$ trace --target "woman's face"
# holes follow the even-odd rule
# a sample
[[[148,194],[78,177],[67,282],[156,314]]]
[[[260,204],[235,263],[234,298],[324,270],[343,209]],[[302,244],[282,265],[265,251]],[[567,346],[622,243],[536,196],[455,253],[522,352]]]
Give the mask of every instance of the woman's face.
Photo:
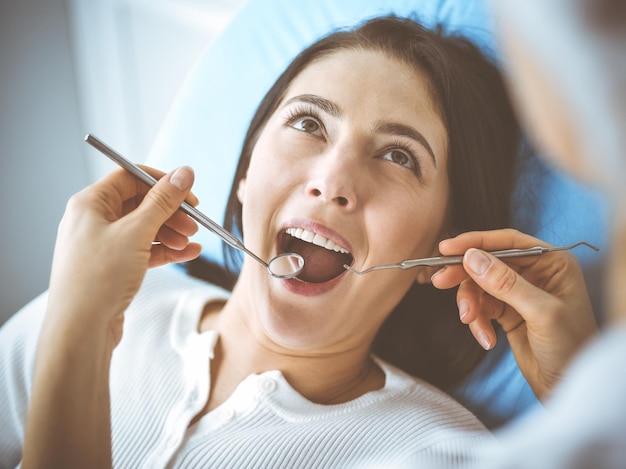
[[[424,74],[378,52],[351,50],[336,52],[309,65],[294,80],[258,138],[246,177],[239,186],[238,196],[243,205],[243,221],[245,242],[248,248],[267,260],[283,252],[299,252],[306,259],[305,271],[301,279],[281,280],[270,277],[259,264],[245,260],[237,287],[245,288],[253,322],[274,342],[291,347],[315,349],[371,340],[382,322],[416,279],[427,281],[429,273],[416,269],[379,271],[362,276],[347,272],[341,265],[347,263],[360,270],[371,266],[393,263],[410,258],[434,255],[443,233],[449,194],[447,168],[447,133],[434,103]]]

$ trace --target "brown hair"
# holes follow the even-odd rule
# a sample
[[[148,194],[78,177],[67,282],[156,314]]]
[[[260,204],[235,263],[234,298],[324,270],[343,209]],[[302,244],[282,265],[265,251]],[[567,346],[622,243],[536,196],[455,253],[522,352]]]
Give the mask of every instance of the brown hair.
[[[245,176],[256,141],[264,126],[279,104],[292,80],[306,67],[317,59],[341,50],[362,49],[379,51],[425,72],[448,134],[448,165],[450,193],[449,221],[454,232],[503,228],[511,225],[511,206],[516,158],[520,145],[520,131],[499,70],[478,48],[464,37],[444,35],[442,27],[430,31],[411,19],[388,16],[367,21],[353,29],[333,32],[307,48],[295,58],[264,97],[252,120],[245,138],[226,209],[225,228],[242,235],[242,208],[236,193],[238,182]],[[430,285],[414,284],[381,327],[373,346],[374,353],[408,372],[443,388],[448,388],[462,380],[477,364],[484,354],[466,327],[459,322],[455,289],[440,292]],[[225,258],[233,281],[239,268],[240,255],[225,246]],[[225,277],[213,275],[212,280],[223,284]],[[197,274],[197,268],[193,266],[191,272]]]

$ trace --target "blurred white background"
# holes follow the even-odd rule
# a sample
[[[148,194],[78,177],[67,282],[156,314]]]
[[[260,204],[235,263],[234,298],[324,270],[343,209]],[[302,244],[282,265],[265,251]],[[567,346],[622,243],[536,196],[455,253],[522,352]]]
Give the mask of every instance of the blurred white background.
[[[0,0],[0,215],[0,325],[25,304],[47,288],[56,231],[67,200],[72,194],[112,169],[114,165],[104,157],[96,157],[93,150],[82,140],[87,133],[92,133],[132,160],[140,162],[146,157],[173,99],[194,61],[210,42],[225,26],[246,0]]]

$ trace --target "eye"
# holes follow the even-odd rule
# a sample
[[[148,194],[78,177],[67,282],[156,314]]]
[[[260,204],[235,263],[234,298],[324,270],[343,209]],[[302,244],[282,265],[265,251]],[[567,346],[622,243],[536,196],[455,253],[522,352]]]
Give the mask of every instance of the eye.
[[[299,106],[293,107],[289,110],[284,122],[285,125],[299,131],[319,137],[323,137],[324,129],[323,121],[320,117],[316,109],[309,105],[301,105]]]
[[[418,176],[420,176],[420,168],[416,158],[413,153],[407,150],[398,148],[394,148],[385,151],[381,156],[382,159],[386,160],[408,169],[415,173]]]
[[[306,117],[297,118],[291,121],[289,125],[297,130],[315,135],[322,136],[322,128],[319,122],[315,118],[308,116],[304,116]]]

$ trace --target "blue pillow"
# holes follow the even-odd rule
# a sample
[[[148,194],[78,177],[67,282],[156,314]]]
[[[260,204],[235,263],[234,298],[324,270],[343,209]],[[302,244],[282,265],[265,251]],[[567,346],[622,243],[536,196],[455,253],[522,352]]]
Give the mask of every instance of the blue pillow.
[[[165,171],[186,163],[197,171],[194,192],[200,199],[199,209],[218,222],[222,222],[227,198],[247,126],[263,96],[292,58],[308,45],[334,28],[352,25],[371,17],[390,13],[414,18],[426,26],[443,25],[447,31],[456,32],[470,38],[492,56],[497,56],[489,14],[484,0],[423,0],[419,1],[319,0],[308,2],[288,0],[249,0],[217,39],[210,44],[189,75],[162,128],[146,163]],[[557,243],[584,240],[604,246],[605,220],[601,201],[574,183],[548,170],[529,172],[530,186],[537,189],[531,195],[537,210],[538,229],[534,232],[549,242]],[[473,411],[491,428],[517,417],[538,402],[519,371],[505,338],[501,336],[495,350],[491,351],[481,365],[453,395]],[[204,244],[203,256],[222,262],[220,239],[202,229],[194,239]]]

